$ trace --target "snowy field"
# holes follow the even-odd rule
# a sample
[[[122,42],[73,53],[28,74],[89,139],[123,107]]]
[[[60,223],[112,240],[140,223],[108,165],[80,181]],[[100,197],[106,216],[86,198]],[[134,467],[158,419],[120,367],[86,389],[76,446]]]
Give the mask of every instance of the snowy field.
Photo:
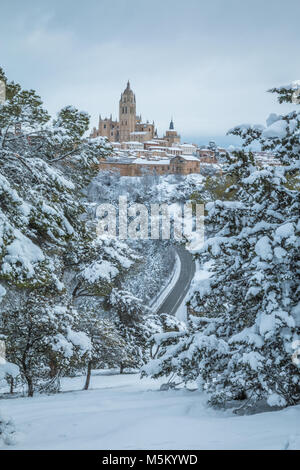
[[[283,410],[247,416],[235,416],[229,411],[224,412],[212,410],[205,405],[205,397],[198,392],[180,391],[159,391],[160,382],[149,379],[140,380],[137,374],[114,375],[112,372],[94,371],[90,391],[81,391],[84,381],[83,377],[63,379],[63,393],[55,395],[0,400],[0,409],[14,418],[18,429],[22,434],[17,445],[4,448],[9,449],[236,449],[300,449],[300,406],[292,407]]]

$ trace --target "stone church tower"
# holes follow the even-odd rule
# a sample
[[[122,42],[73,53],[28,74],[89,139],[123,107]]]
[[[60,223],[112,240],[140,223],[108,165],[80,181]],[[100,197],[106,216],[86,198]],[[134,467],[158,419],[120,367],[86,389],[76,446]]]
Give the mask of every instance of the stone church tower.
[[[91,138],[95,138],[99,136],[106,137],[111,142],[127,142],[131,141],[143,143],[157,137],[154,121],[150,124],[149,121],[143,122],[141,116],[136,116],[136,99],[135,95],[131,89],[129,81],[128,80],[127,87],[121,95],[119,103],[119,120],[114,120],[111,115],[103,119],[99,116],[98,128],[94,127],[90,135]],[[175,133],[177,135],[176,130]]]
[[[127,86],[121,96],[119,103],[119,135],[120,141],[130,141],[130,134],[135,131],[136,123],[136,101],[135,96],[132,90],[131,91],[129,80]]]
[[[178,144],[180,144],[180,137],[174,127],[173,117],[171,120],[169,128],[166,132],[164,138],[166,140],[167,140],[170,146]]]

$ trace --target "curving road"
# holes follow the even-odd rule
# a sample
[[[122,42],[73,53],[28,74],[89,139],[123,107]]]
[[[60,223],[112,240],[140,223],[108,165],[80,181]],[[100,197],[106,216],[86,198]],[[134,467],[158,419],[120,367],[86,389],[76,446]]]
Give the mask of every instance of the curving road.
[[[165,299],[162,303],[156,313],[167,313],[175,315],[177,310],[186,296],[195,272],[195,263],[190,253],[182,247],[176,247],[176,251],[180,259],[181,265],[181,269],[179,277],[176,283],[173,288]]]

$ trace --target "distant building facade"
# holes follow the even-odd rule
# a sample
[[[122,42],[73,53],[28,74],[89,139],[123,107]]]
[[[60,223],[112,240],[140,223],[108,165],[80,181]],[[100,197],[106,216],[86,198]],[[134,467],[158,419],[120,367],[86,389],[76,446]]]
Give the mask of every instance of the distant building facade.
[[[122,176],[142,176],[148,174],[158,175],[171,174],[186,175],[194,173],[200,173],[200,162],[198,158],[191,156],[187,156],[179,155],[181,156],[176,156],[169,159],[155,160],[149,160],[138,158],[132,161],[129,160],[117,161],[104,160],[100,161],[99,166],[100,170],[105,171],[111,171],[119,173]]]

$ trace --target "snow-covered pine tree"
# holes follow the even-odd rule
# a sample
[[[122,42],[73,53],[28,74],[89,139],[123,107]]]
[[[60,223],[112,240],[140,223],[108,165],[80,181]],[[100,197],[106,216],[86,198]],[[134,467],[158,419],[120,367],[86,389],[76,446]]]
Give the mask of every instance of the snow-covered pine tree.
[[[110,296],[111,291],[119,285],[120,281],[139,258],[136,254],[126,243],[116,240],[99,239],[92,240],[88,250],[86,245],[82,246],[82,253],[78,257],[75,250],[68,252],[68,258],[66,264],[72,276],[72,280],[70,284],[70,290],[72,297],[72,302],[77,306],[81,316],[80,326],[88,335],[91,340],[92,348],[91,352],[86,358],[85,365],[87,369],[87,377],[85,389],[89,387],[90,376],[92,367],[116,367],[122,362],[126,361],[127,355],[126,351],[128,347],[118,330],[116,324],[108,317],[108,313],[103,311],[107,309],[107,300]]]
[[[153,334],[161,331],[161,321],[159,316],[155,314],[147,307],[143,303],[140,299],[134,296],[131,292],[114,288],[111,293],[108,302],[109,307],[112,313],[112,319],[121,337],[124,341],[126,345],[126,355],[123,360],[119,363],[121,373],[127,368],[139,368],[150,358],[150,350],[149,341]]]
[[[126,360],[126,343],[119,333],[114,323],[108,318],[104,318],[100,316],[97,307],[81,310],[80,326],[82,330],[86,332],[91,341],[91,348],[86,358],[85,356],[86,378],[84,390],[88,390],[90,383],[92,368],[111,368],[118,367],[119,364]]]
[[[285,406],[300,403],[299,370],[292,358],[294,341],[299,340],[299,289],[300,271],[299,248],[300,213],[299,188],[294,185],[299,173],[300,139],[300,111],[294,111],[284,116],[271,116],[267,122],[267,128],[260,126],[242,126],[230,131],[242,137],[246,146],[258,139],[264,149],[272,150],[279,165],[261,168],[256,165],[251,152],[241,151],[233,152],[228,161],[227,174],[234,176],[235,184],[232,188],[235,201],[217,201],[207,204],[206,227],[210,236],[198,254],[200,261],[210,261],[210,276],[196,284],[190,300],[190,304],[196,316],[190,316],[186,333],[174,334],[162,339],[168,347],[162,347],[154,362],[148,364],[148,373],[154,376],[174,372],[185,381],[196,380],[210,394],[210,403],[224,406],[228,402],[235,399],[244,399],[243,406],[252,406],[264,399],[272,406]],[[281,101],[291,102],[292,91],[299,89],[300,83],[296,82],[290,86],[270,90],[279,94]]]
[[[59,389],[59,380],[62,374],[73,364],[78,364],[83,360],[83,356],[88,355],[91,349],[91,341],[84,331],[80,331],[78,327],[80,318],[78,313],[73,307],[67,308],[63,303],[59,305],[58,301],[48,297],[46,291],[35,291],[26,295],[26,300],[19,307],[2,311],[1,328],[5,338],[7,356],[19,367],[20,374],[27,386],[28,396],[32,396],[35,390],[55,391]]]
[[[176,358],[181,351],[186,348],[186,343],[189,333],[186,324],[180,321],[175,317],[168,314],[163,314],[160,316],[161,322],[161,331],[152,335],[149,340],[150,352],[151,360],[146,363],[141,369],[141,377],[150,376],[154,378],[164,377],[168,377],[168,384],[172,384],[173,379],[180,376],[180,370],[182,366],[180,363],[177,363]]]
[[[102,139],[88,140],[82,136],[88,127],[89,119],[87,115],[69,106],[60,111],[57,118],[52,122],[41,101],[34,91],[23,91],[20,85],[8,81],[1,69],[0,78],[6,81],[7,100],[0,107],[0,152],[1,236],[0,267],[1,291],[0,332],[6,331],[7,355],[18,359],[22,376],[26,381],[30,395],[34,389],[34,384],[46,383],[46,376],[53,382],[60,373],[73,365],[76,356],[81,367],[80,345],[71,344],[70,334],[76,342],[80,333],[77,327],[77,309],[73,306],[84,309],[90,308],[92,301],[107,296],[119,276],[133,264],[136,258],[132,250],[124,243],[96,240],[95,225],[90,222],[88,201],[84,197],[85,188],[97,171],[98,159],[110,153],[110,148]],[[24,364],[20,363],[24,346],[28,355]],[[26,334],[30,331],[31,335],[28,352],[26,348]],[[46,340],[38,345],[41,331]],[[66,351],[62,350],[65,341]]]
[[[67,327],[68,320],[73,333],[91,332],[91,328],[81,321],[79,326],[77,314],[86,319],[96,310],[98,314],[96,322],[100,323],[103,310],[103,301],[120,282],[119,280],[139,258],[125,242],[96,239],[96,223],[93,219],[94,204],[86,197],[86,187],[97,173],[99,157],[104,157],[110,153],[110,147],[102,138],[90,140],[83,137],[89,123],[88,115],[70,106],[63,108],[52,122],[35,91],[25,92],[19,84],[9,83],[1,70],[1,78],[7,82],[7,100],[0,108],[0,128],[1,154],[0,165],[1,219],[3,223],[0,278],[3,284],[1,291],[3,314],[0,318],[1,330],[6,332],[9,356],[20,359],[26,340],[24,333],[30,331],[34,340],[26,354],[25,364],[20,364],[21,376],[27,383],[30,395],[35,387],[56,386],[60,375],[89,363],[91,359],[102,361],[106,344],[114,344],[115,350],[111,350],[111,358],[122,356],[122,340],[108,322],[102,325],[101,341],[104,346],[100,351],[97,347],[92,333],[90,345],[95,350],[83,354],[70,344]],[[66,348],[73,351],[73,355],[64,355],[57,345],[57,335],[65,340]],[[46,342],[40,344],[39,317]],[[56,312],[64,310],[67,314],[55,319]],[[108,335],[105,342],[104,332]]]

